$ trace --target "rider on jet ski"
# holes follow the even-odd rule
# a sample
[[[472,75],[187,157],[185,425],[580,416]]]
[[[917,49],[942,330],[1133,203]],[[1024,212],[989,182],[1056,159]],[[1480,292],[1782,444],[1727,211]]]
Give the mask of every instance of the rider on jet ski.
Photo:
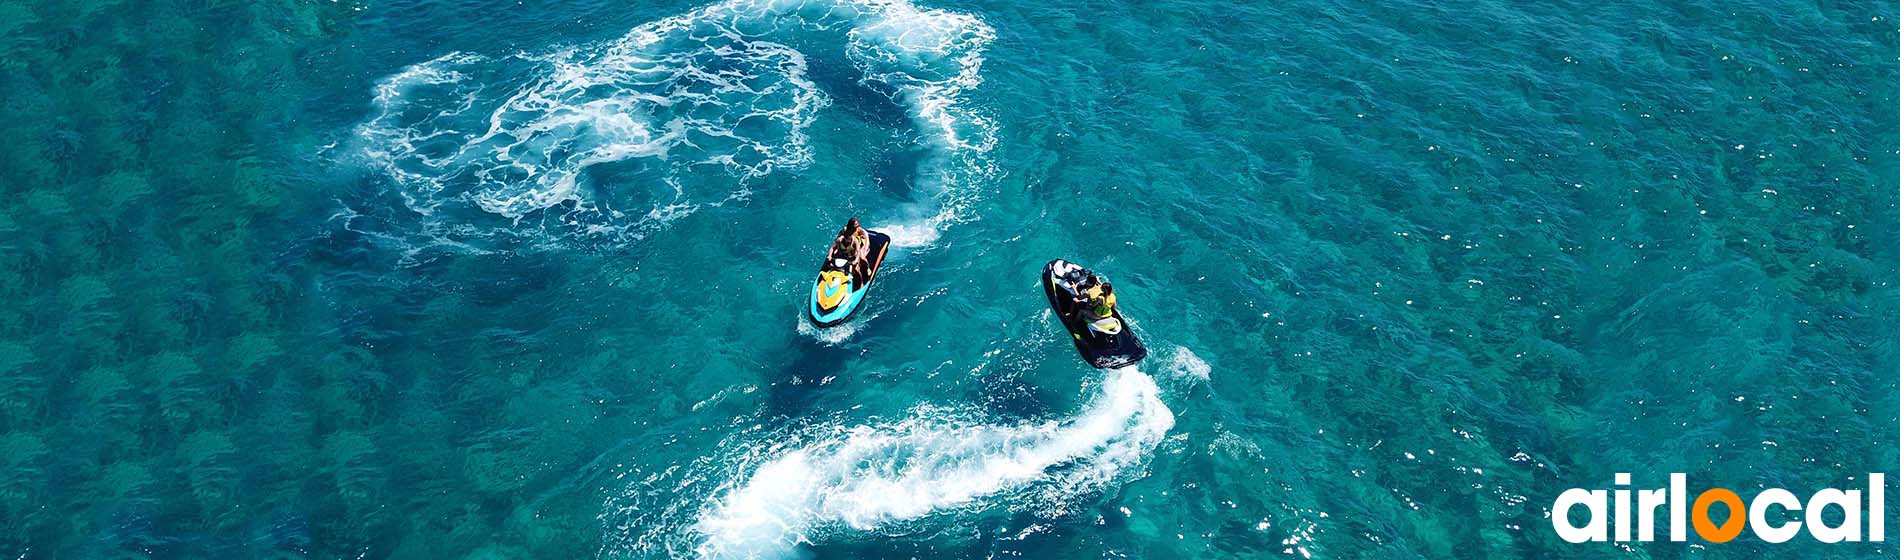
[[[868,276],[869,253],[870,245],[868,233],[854,217],[849,219],[843,230],[836,239],[830,252],[830,257],[837,266],[845,270],[851,277],[860,281]]]
[[[1119,332],[1119,321],[1114,318],[1116,300],[1112,285],[1099,275],[1091,274],[1076,286],[1076,294],[1070,297],[1079,313],[1084,313],[1090,322],[1091,330],[1111,335]]]

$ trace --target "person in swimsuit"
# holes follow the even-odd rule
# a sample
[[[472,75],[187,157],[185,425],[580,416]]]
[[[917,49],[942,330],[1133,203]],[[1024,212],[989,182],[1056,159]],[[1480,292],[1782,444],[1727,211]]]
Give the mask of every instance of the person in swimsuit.
[[[868,276],[870,243],[868,233],[854,216],[847,223],[834,242],[830,257],[833,261],[842,260],[846,263],[840,267],[853,277],[855,283],[860,283]]]

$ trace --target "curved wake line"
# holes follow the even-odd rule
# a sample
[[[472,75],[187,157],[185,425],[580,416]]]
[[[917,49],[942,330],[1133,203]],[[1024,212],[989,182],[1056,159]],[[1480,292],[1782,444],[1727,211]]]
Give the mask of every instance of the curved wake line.
[[[406,206],[424,218],[427,232],[460,240],[519,232],[524,224],[584,235],[609,234],[636,239],[696,210],[749,197],[754,180],[811,163],[809,127],[830,99],[807,77],[811,56],[841,57],[903,105],[935,154],[914,170],[932,198],[906,211],[898,226],[908,244],[929,244],[943,226],[962,220],[973,196],[969,188],[994,176],[987,154],[996,142],[995,124],[963,100],[979,84],[983,50],[993,39],[993,30],[971,15],[919,8],[900,0],[730,0],[636,27],[618,40],[542,54],[498,58],[456,52],[405,69],[378,82],[374,97],[375,115],[356,129],[361,154],[395,183]]]
[[[673,505],[662,511],[642,511],[638,503],[622,508],[635,516],[626,526],[629,549],[607,554],[690,556],[709,558],[782,558],[797,555],[798,546],[864,534],[898,532],[940,516],[1002,508],[1059,518],[1110,487],[1140,475],[1149,457],[1175,423],[1173,413],[1162,401],[1155,380],[1133,367],[1106,371],[1098,392],[1078,414],[1068,419],[1011,425],[985,424],[943,408],[921,407],[908,419],[886,424],[824,427],[789,436],[758,438],[721,458],[704,458],[688,471],[719,470],[730,473],[725,481],[714,483],[703,471],[672,487],[701,498],[676,494],[651,497]],[[689,491],[694,483],[718,486]]]

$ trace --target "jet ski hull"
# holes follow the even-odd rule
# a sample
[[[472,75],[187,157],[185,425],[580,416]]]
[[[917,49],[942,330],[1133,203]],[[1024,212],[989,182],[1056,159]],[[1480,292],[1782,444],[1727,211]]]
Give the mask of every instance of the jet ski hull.
[[[855,314],[874,280],[890,245],[890,237],[880,232],[866,230],[869,241],[869,258],[871,263],[865,279],[850,278],[849,271],[834,265],[828,254],[826,261],[821,267],[807,307],[807,317],[815,325],[822,328],[835,326],[846,322]],[[841,275],[844,280],[840,283],[832,280],[831,275]]]
[[[1083,313],[1068,297],[1063,278],[1078,271],[1085,275],[1090,273],[1086,269],[1057,258],[1046,265],[1042,275],[1042,281],[1049,303],[1085,361],[1094,367],[1103,369],[1125,367],[1136,363],[1145,358],[1147,352],[1117,308],[1111,314],[1120,325],[1120,331],[1112,336],[1092,331]]]

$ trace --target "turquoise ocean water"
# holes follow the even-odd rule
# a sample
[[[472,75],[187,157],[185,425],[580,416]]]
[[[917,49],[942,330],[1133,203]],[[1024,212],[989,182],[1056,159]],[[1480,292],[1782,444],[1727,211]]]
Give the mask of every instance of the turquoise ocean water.
[[[1900,98],[1900,6],[1890,2],[1471,2],[939,2],[927,0],[365,1],[0,1],[0,362],[0,553],[19,558],[663,558],[1867,558],[1895,553],[1882,543],[1568,544],[1549,528],[1551,501],[1567,487],[1608,488],[1619,471],[1650,487],[1680,471],[1697,487],[1860,488],[1867,472],[1900,471]],[[1151,356],[1135,368],[1103,372],[1084,366],[1047,310],[1036,273],[1058,256],[1107,274]],[[897,240],[866,307],[848,327],[816,332],[799,318],[825,243],[851,215]]]

